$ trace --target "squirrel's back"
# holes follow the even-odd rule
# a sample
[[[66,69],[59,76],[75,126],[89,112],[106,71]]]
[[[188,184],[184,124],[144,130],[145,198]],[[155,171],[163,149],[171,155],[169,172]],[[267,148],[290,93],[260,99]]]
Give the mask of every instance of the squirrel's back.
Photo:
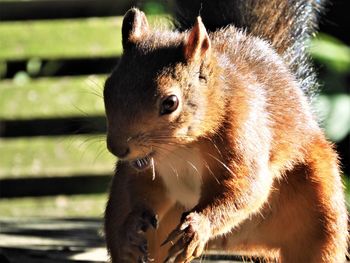
[[[203,23],[208,31],[215,31],[220,28],[233,24],[237,27],[247,30],[248,33],[269,41],[276,50],[283,58],[298,80],[302,89],[308,96],[312,96],[315,92],[318,85],[312,67],[310,66],[309,59],[307,52],[307,42],[314,33],[317,28],[318,16],[324,6],[325,0],[218,0],[194,0],[190,1],[184,0],[176,0],[175,17],[175,24],[180,31],[191,29],[198,15],[202,17]]]

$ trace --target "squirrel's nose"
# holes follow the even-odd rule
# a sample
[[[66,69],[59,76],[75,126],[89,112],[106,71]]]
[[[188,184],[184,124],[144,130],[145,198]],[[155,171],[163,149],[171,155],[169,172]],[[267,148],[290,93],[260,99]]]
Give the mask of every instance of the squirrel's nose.
[[[127,157],[127,156],[130,152],[130,148],[126,146],[109,146],[107,147],[110,152],[114,155],[119,158],[123,158]]]
[[[126,156],[130,153],[130,149],[129,147],[126,143],[124,144],[114,143],[110,141],[112,140],[107,139],[107,147],[110,152],[114,155],[119,158],[123,158],[128,157]]]

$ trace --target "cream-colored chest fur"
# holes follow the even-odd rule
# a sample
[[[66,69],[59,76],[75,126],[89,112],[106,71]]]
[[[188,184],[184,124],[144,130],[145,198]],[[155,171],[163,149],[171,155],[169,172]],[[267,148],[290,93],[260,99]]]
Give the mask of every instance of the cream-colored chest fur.
[[[188,209],[193,208],[198,202],[200,197],[202,180],[203,162],[201,155],[198,149],[179,149],[167,156],[167,158],[157,165],[157,169],[161,176],[168,191],[169,197],[175,201],[177,201]]]

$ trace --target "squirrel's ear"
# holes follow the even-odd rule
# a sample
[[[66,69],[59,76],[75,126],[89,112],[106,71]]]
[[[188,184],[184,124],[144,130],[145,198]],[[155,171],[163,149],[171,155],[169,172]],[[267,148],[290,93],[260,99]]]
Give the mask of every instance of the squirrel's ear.
[[[210,40],[208,34],[204,25],[200,17],[197,17],[196,23],[189,33],[189,37],[185,40],[184,49],[184,55],[186,60],[195,60],[199,58],[203,58],[205,55],[210,49]]]
[[[125,49],[131,45],[135,44],[142,36],[148,32],[149,28],[148,22],[146,17],[144,13],[136,8],[131,8],[133,9],[128,10],[124,17],[122,27],[122,40],[123,48]]]

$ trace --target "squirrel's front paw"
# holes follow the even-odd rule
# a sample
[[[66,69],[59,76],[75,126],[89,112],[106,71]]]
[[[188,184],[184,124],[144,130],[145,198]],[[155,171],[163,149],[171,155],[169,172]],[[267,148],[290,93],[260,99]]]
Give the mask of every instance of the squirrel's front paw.
[[[123,229],[121,230],[124,242],[120,242],[121,262],[132,262],[143,263],[149,261],[148,254],[148,246],[146,237],[145,233],[150,227],[157,228],[158,222],[157,216],[154,213],[154,212],[148,209],[137,209],[129,214],[123,226]]]
[[[210,225],[208,218],[203,215],[196,212],[191,212],[181,220],[181,222],[177,228],[169,234],[168,238],[163,242],[163,245],[169,242],[173,244],[169,251],[168,257],[164,262],[174,262],[178,263],[183,262],[189,262],[193,259],[200,256],[202,254],[206,244],[210,237],[211,230]]]

